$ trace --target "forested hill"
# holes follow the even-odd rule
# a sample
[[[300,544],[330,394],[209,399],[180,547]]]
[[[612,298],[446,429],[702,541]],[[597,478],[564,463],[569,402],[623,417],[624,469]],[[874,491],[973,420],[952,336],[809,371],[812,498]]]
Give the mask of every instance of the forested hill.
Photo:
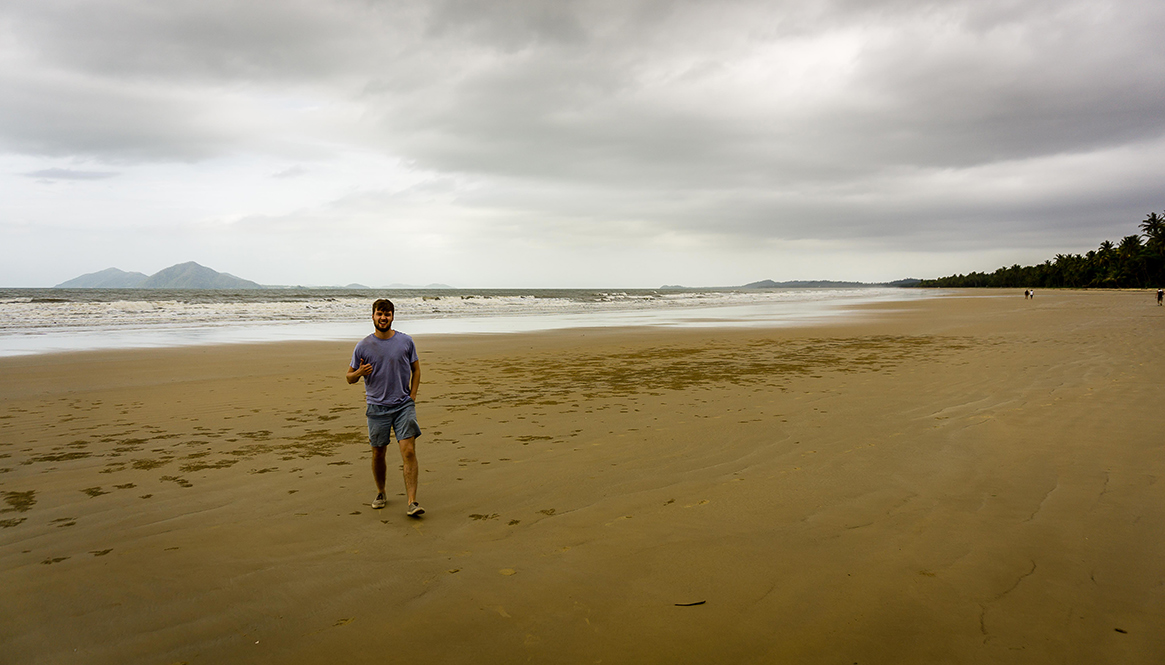
[[[1098,249],[1084,254],[1057,254],[1054,258],[1037,265],[1002,267],[991,273],[976,272],[920,281],[915,285],[921,287],[989,287],[1058,288],[1160,288],[1165,286],[1165,217],[1153,212],[1139,226],[1142,233],[1125,236],[1117,243],[1105,240]]]

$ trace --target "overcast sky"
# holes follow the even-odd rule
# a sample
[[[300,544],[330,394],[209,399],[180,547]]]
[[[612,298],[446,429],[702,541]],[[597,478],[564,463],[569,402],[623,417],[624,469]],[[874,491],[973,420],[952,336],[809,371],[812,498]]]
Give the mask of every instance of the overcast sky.
[[[146,274],[189,260],[266,284],[443,283],[467,287],[655,287],[663,284],[732,285],[763,279],[893,280],[1040,262],[1058,252],[1083,252],[1133,232],[1148,212],[1165,209],[1165,1],[885,0],[698,2],[633,1],[363,0],[5,0],[0,15],[0,285],[47,286],[110,266]]]

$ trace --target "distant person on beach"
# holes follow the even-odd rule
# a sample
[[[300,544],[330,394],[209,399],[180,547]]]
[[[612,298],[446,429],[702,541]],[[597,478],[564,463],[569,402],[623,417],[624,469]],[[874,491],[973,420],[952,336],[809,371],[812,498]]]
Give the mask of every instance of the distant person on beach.
[[[370,506],[375,509],[385,508],[387,501],[385,489],[387,467],[385,456],[391,433],[395,433],[403,464],[403,474],[408,504],[406,514],[411,517],[419,517],[425,512],[416,499],[418,483],[418,463],[415,451],[415,440],[421,434],[415,410],[415,401],[420,381],[420,365],[413,340],[407,334],[392,330],[395,307],[388,299],[379,299],[372,304],[374,331],[356,345],[345,377],[350,385],[364,377],[367,408],[366,412],[370,443],[372,447],[372,470],[378,493]]]
[[[1159,288],[1157,291],[1157,302],[1158,306],[1162,306],[1163,300],[1165,297],[1165,290]]]
[[[1030,297],[1030,290],[1025,289],[1024,295],[1026,300],[1027,299]]]

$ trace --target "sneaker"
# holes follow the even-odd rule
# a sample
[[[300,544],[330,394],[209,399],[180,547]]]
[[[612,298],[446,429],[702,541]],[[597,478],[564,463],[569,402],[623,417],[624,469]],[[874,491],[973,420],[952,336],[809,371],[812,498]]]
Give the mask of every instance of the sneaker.
[[[416,502],[414,502],[409,505],[406,515],[412,517],[418,517],[424,514],[425,510]]]
[[[382,509],[387,505],[387,501],[384,493],[379,493],[370,505],[374,509]]]

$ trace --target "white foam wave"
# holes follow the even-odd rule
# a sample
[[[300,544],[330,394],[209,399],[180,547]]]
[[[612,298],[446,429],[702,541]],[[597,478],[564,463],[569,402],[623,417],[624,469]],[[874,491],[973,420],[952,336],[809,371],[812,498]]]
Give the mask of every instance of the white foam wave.
[[[156,346],[275,339],[345,339],[367,328],[372,298],[367,294],[302,296],[276,292],[218,298],[203,294],[187,299],[169,292],[161,298],[74,299],[49,296],[0,298],[0,355],[46,352],[52,349],[103,348],[133,346]],[[397,328],[424,333],[461,332],[502,332],[613,325],[779,325],[843,309],[855,303],[925,297],[918,289],[862,289],[654,292],[608,291],[423,294],[395,296]]]

